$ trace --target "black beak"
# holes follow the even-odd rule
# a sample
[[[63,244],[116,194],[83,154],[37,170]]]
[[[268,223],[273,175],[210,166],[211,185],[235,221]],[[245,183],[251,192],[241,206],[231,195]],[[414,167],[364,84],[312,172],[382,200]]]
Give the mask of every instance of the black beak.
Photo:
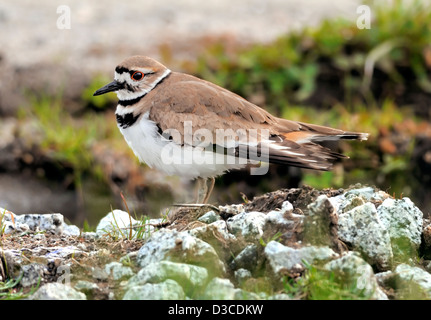
[[[124,83],[120,83],[115,80],[110,83],[97,90],[93,95],[94,96],[101,95],[110,92],[116,91],[124,88]]]

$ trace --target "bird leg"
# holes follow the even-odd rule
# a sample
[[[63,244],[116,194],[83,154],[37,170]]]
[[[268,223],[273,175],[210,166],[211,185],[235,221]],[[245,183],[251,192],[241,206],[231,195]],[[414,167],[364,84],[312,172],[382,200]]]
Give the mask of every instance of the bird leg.
[[[210,178],[210,184],[208,189],[207,183],[207,179],[206,178],[204,182],[207,187],[206,188],[206,194],[204,198],[202,203],[205,204],[206,204],[209,199],[212,192],[214,188],[215,182],[215,178],[213,177]]]

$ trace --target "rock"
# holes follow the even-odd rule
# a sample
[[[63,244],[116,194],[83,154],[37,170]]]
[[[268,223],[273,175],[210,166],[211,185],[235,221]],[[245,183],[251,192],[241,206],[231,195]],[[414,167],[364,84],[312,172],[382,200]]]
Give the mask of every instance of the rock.
[[[349,211],[355,207],[363,205],[367,202],[376,201],[382,201],[389,197],[389,195],[383,191],[377,190],[371,187],[362,187],[364,188],[359,188],[348,190],[344,193],[340,195],[334,197],[330,197],[329,199],[338,213],[341,213]]]
[[[395,199],[389,198],[383,201],[383,203],[376,209],[379,217],[385,227],[389,231],[389,235],[392,240],[404,238],[408,239],[413,247],[419,248],[421,241],[421,237],[423,221],[423,214],[412,202],[409,198],[405,197],[402,199]]]
[[[328,247],[321,247],[309,246],[297,249],[285,246],[275,241],[271,241],[265,246],[264,253],[267,259],[273,275],[279,280],[284,275],[291,273],[303,272],[304,266],[304,261],[309,264],[312,264],[318,262],[324,262],[338,257],[338,254]]]
[[[70,236],[80,236],[81,232],[79,228],[78,227],[74,225],[70,225],[64,224],[63,229],[63,235]]]
[[[92,277],[97,280],[102,281],[104,281],[108,279],[109,275],[110,274],[103,269],[98,267],[93,267],[92,270]]]
[[[45,267],[44,265],[36,263],[30,263],[32,264],[25,265],[21,267],[22,277],[20,283],[23,287],[29,287],[33,286],[35,287],[42,279],[44,273]]]
[[[86,300],[85,294],[77,291],[68,285],[63,284],[59,283],[47,283],[38,289],[34,294],[29,297],[30,300]]]
[[[208,224],[212,223],[221,219],[219,215],[213,211],[210,211],[206,213],[199,218],[198,217],[198,221],[200,221]]]
[[[80,280],[75,284],[74,288],[79,291],[84,293],[85,294],[92,294],[99,289],[98,285],[95,283],[90,282],[88,281]]]
[[[218,220],[207,225],[194,228],[188,231],[189,234],[202,240],[205,241],[209,238],[212,239],[217,239],[217,235],[224,239],[225,242],[235,241],[237,238],[228,231],[226,222],[223,220]]]
[[[235,257],[231,263],[231,268],[234,270],[241,268],[246,269],[252,271],[256,268],[258,256],[257,247],[255,244],[252,244],[247,246]]]
[[[277,294],[267,297],[267,300],[292,300],[289,295],[281,293],[279,294]]]
[[[229,232],[238,237],[243,237],[247,241],[256,241],[260,239],[263,233],[263,227],[265,223],[265,214],[260,212],[242,212],[232,217],[227,220],[227,225]]]
[[[134,286],[127,290],[123,297],[123,300],[181,300],[185,299],[185,295],[183,290],[181,286],[173,280],[169,279],[163,282],[154,284],[150,283],[138,286]]]
[[[234,300],[237,293],[239,293],[242,291],[240,289],[236,289],[232,283],[228,279],[224,279],[216,277],[215,276],[208,284],[204,292],[203,297],[204,300]]]
[[[198,290],[206,284],[208,276],[208,272],[205,268],[193,265],[168,261],[161,261],[159,262],[151,263],[142,269],[133,277],[128,281],[127,287],[129,288],[147,283],[158,283],[170,279],[174,280],[183,287],[189,296],[191,296],[195,290]]]
[[[252,275],[250,271],[246,269],[240,268],[234,272],[235,280],[236,280],[239,285],[240,283],[240,285],[246,281],[250,278],[252,277]]]
[[[412,299],[419,297],[424,298],[431,299],[431,274],[423,270],[423,269],[405,264],[401,264],[396,267],[394,271],[396,278],[396,289],[402,291],[404,290],[407,291],[407,298]],[[425,295],[425,297],[421,296],[421,293]]]
[[[127,235],[129,231],[128,228],[130,228],[130,223],[133,225],[137,223],[137,221],[131,217],[127,212],[120,210],[114,210],[106,215],[106,216],[101,219],[96,228],[96,232],[98,235],[109,234],[115,237],[121,237]],[[133,230],[133,234],[136,232]]]
[[[363,295],[372,299],[381,300],[386,300],[388,299],[385,293],[380,288],[377,281],[371,266],[366,262],[355,252],[351,251],[342,257],[329,262],[324,265],[324,269],[335,272],[335,279],[341,282],[348,288],[356,288],[352,291],[359,295]]]
[[[134,274],[133,270],[129,267],[125,266],[118,262],[112,262],[110,263],[105,265],[105,271],[108,275],[112,275],[112,276],[114,280],[118,280],[132,277]]]
[[[15,215],[15,222],[17,225],[22,224],[26,224],[30,230],[35,231],[50,231],[54,233],[59,235],[63,233],[64,221],[64,216],[58,213],[53,213],[51,214],[33,214]]]
[[[389,233],[380,218],[375,207],[372,203],[365,203],[339,215],[338,220],[338,235],[341,240],[352,245],[354,249],[361,251],[366,256],[366,260],[372,265],[376,265],[379,270],[389,270],[392,264],[393,254],[391,245],[391,241]]]
[[[281,210],[274,210],[267,213],[265,217],[265,225],[270,224],[279,226],[284,227],[288,227],[295,223],[294,222],[285,218],[286,213],[287,214],[291,214],[293,211],[293,205],[288,201],[283,201]]]
[[[237,289],[234,294],[234,300],[262,300],[262,299],[258,294],[251,292],[246,291],[241,289]]]
[[[151,263],[158,262],[165,260],[187,263],[205,267],[212,273],[219,274],[224,273],[225,269],[224,265],[220,260],[216,252],[212,246],[205,242],[191,235],[186,231],[179,232],[175,230],[161,229],[151,235],[143,246],[139,250],[136,258],[139,266],[144,267]]]

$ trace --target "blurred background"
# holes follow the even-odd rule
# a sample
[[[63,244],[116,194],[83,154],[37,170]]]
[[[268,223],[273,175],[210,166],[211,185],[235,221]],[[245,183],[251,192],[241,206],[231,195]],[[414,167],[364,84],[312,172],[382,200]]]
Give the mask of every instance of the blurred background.
[[[425,214],[429,216],[431,199],[431,1],[275,0],[219,0],[97,1],[16,0],[0,2],[0,206],[18,214],[60,212],[74,224],[91,228],[112,208],[125,209],[122,193],[129,208],[138,215],[159,216],[174,202],[190,201],[193,193],[193,183],[174,177],[168,177],[139,163],[117,129],[114,114],[117,100],[115,94],[93,97],[94,91],[112,80],[115,66],[126,57],[137,54],[147,55],[159,60],[172,70],[186,72],[213,82],[239,94],[274,114],[285,118],[371,134],[369,141],[343,143],[337,147],[351,158],[338,163],[331,172],[317,172],[273,165],[266,176],[250,176],[247,171],[232,172],[218,178],[210,202],[219,204],[240,203],[257,195],[282,188],[310,185],[317,188],[344,188],[357,183],[379,187],[395,197],[409,196]]]

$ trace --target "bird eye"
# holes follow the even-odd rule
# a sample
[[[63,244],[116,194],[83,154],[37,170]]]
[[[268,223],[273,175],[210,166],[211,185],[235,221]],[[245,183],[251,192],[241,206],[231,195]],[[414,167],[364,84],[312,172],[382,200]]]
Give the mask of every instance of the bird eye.
[[[144,74],[143,73],[139,71],[135,71],[131,76],[132,79],[136,81],[142,80],[144,76]]]

